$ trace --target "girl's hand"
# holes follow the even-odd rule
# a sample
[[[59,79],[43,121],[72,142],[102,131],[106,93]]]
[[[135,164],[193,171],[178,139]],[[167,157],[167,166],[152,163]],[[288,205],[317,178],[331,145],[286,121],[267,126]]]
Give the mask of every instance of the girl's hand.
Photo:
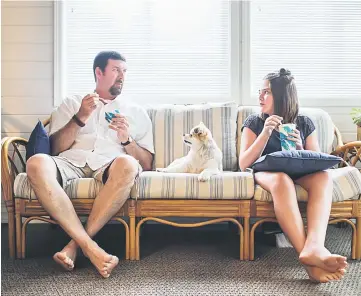
[[[300,133],[296,128],[293,133],[289,133],[287,139],[296,143],[296,150],[303,150],[303,146],[302,141],[300,134]]]
[[[265,133],[268,137],[271,136],[272,133],[274,129],[278,127],[282,122],[282,117],[275,115],[271,115],[266,119],[262,133]]]

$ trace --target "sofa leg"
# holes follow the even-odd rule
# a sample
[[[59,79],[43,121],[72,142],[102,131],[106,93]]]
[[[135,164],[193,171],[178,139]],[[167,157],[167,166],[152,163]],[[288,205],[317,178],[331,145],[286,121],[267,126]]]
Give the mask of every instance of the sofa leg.
[[[357,260],[361,260],[361,217],[357,217],[356,220],[356,233],[356,258]]]
[[[265,218],[256,222],[252,227],[250,231],[250,236],[249,234],[250,241],[249,245],[250,247],[249,256],[249,260],[254,260],[255,242],[255,231],[257,227],[261,224],[265,222],[277,222],[277,219],[273,218]]]
[[[16,255],[18,259],[22,259],[22,238],[21,240],[22,234],[22,219],[20,213],[16,213],[15,215],[16,219]]]
[[[129,256],[130,260],[136,260],[136,246],[135,242],[136,236],[135,234],[136,230],[136,220],[135,216],[130,216],[129,222],[130,230],[130,252]]]
[[[129,236],[130,238],[129,231],[129,227],[125,220],[119,217],[113,217],[112,220],[120,222],[124,226],[125,230],[125,260],[129,260],[130,253],[129,249],[130,247]]]
[[[244,260],[250,260],[250,224],[250,219],[249,217],[245,217],[244,220]]]
[[[15,236],[16,238],[15,223],[15,218],[14,211],[12,211],[8,213],[8,230],[9,248],[9,254],[11,259],[16,259],[16,251],[15,249],[16,243]]]

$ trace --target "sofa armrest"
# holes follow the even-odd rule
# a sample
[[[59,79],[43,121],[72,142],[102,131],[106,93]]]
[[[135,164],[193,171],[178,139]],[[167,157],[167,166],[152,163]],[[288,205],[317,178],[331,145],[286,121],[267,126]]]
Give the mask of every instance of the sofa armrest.
[[[357,162],[361,162],[361,141],[353,141],[338,147],[330,154],[334,155],[339,156],[343,158],[345,162],[352,166],[356,166]],[[341,164],[343,166],[344,164],[345,163]]]
[[[26,139],[19,137],[4,137],[1,141],[1,181],[2,193],[8,213],[14,211],[14,205],[13,186],[16,175],[20,172],[25,171],[26,163],[19,150],[17,146],[26,146],[28,141]],[[14,155],[10,156],[12,148],[13,150],[13,154]],[[18,160],[14,158],[17,156]],[[21,168],[18,168],[20,164]]]

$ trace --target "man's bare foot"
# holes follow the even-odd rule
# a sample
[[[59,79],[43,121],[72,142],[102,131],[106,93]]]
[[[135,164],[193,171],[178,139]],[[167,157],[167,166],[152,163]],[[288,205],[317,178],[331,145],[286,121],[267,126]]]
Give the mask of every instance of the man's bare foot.
[[[344,270],[346,269],[341,269],[335,272],[329,272],[317,267],[309,266],[304,266],[309,276],[310,280],[315,282],[326,283],[330,281],[337,280],[341,280],[346,271]]]
[[[325,270],[330,272],[334,272],[346,268],[348,264],[347,265],[346,257],[330,253],[326,248],[322,247],[323,248],[304,249],[300,254],[299,259],[301,263],[305,265],[318,267]]]
[[[84,255],[89,258],[98,271],[104,278],[108,278],[110,275],[112,271],[117,265],[119,263],[119,259],[115,256],[111,255],[107,253],[102,249],[94,242],[93,241],[93,245],[86,250],[83,250]]]
[[[74,268],[74,263],[76,258],[77,252],[77,247],[76,245],[74,246],[69,243],[63,250],[54,254],[53,259],[66,270],[68,271],[72,271]]]

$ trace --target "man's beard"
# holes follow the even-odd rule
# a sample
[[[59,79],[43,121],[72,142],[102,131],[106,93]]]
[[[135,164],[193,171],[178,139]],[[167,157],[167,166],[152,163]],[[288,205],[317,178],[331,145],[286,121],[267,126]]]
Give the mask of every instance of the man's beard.
[[[109,90],[110,94],[113,96],[117,96],[121,94],[122,90],[122,85],[118,87],[119,86],[113,85]]]

